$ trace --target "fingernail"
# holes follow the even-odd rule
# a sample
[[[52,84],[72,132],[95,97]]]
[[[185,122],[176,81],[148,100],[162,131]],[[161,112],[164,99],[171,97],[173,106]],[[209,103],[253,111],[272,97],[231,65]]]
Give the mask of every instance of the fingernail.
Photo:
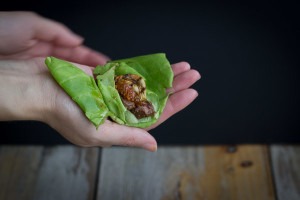
[[[195,92],[194,96],[195,94],[195,98],[197,98],[199,94],[198,91],[194,90]]]
[[[145,144],[143,148],[147,150],[152,152],[156,152],[157,150],[157,144],[150,143],[146,143],[148,144]]]
[[[196,70],[197,74],[197,81],[202,78],[201,74],[197,71]]]

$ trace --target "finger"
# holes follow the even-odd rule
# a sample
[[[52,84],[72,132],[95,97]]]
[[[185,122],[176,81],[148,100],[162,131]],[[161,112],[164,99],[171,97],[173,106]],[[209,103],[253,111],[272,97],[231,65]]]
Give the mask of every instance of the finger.
[[[59,45],[66,46],[70,47],[71,45],[72,47],[80,45],[83,41],[82,37],[74,33],[68,28],[64,25],[60,23],[53,21],[49,19],[39,17],[38,19],[37,17],[35,24],[33,28],[34,30],[34,37],[37,39],[44,41],[50,42]]]
[[[191,68],[189,63],[185,62],[178,62],[180,63],[176,63],[172,65],[172,68],[174,75],[175,76],[186,71],[190,70],[190,68]]]
[[[52,56],[56,56],[69,61],[78,63],[95,67],[95,66],[99,65],[103,65],[109,60],[111,60],[107,56],[101,53],[95,51],[85,46],[79,46],[74,48],[70,48],[58,46],[55,46],[52,50]]]
[[[184,72],[174,77],[173,86],[173,93],[190,87],[191,86],[197,81],[201,78],[201,77],[198,71],[192,69]]]
[[[154,128],[165,121],[170,117],[180,111],[186,107],[194,101],[198,95],[197,91],[193,89],[187,89],[180,91],[171,95],[168,100],[163,112],[160,118],[157,123],[152,126],[148,129],[147,130],[153,129]]]
[[[22,58],[35,57],[39,57],[54,56],[62,59],[81,64],[91,66],[102,65],[106,63],[109,59],[106,55],[102,54],[84,46],[72,47],[65,47],[53,45],[52,43],[48,42],[39,42],[34,45],[34,46],[27,50],[14,55],[14,57]]]
[[[82,70],[87,74],[88,74],[88,75],[93,77],[93,71],[91,67],[84,65],[83,65],[76,63],[70,62],[77,67]]]
[[[142,129],[124,126],[114,123],[108,120],[106,120],[105,124],[104,124],[99,128],[101,132],[99,135],[101,136],[100,141],[106,143],[113,145],[127,146],[144,148],[145,149],[151,151],[156,151],[157,149],[157,143],[155,139],[146,131]]]

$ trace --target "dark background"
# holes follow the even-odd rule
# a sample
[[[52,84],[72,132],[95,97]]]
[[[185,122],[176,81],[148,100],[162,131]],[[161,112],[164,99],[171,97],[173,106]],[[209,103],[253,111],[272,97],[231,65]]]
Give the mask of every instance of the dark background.
[[[49,0],[41,1],[30,0],[22,3],[10,1],[2,10],[32,10],[46,17],[62,22],[79,34],[85,37],[85,44],[116,59],[158,52],[165,52],[171,63],[182,61],[187,61],[202,74],[202,79],[193,86],[199,93],[199,97],[187,108],[174,116],[151,132],[156,138],[159,144],[222,144],[245,143],[299,143],[300,139],[299,106],[299,13],[299,7],[290,1],[283,4],[262,2],[241,3],[215,2],[206,3],[202,2],[165,3],[152,1],[145,2],[139,1],[99,1],[95,2],[83,1],[74,2]],[[69,143],[47,125],[37,122],[0,122],[0,133],[1,143],[18,144],[22,143],[33,144],[53,144]]]

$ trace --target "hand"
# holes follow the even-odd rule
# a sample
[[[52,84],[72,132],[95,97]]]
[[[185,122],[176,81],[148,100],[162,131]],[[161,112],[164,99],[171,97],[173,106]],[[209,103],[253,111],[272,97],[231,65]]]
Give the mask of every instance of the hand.
[[[101,64],[105,64],[109,58],[101,53],[92,50],[82,44],[83,38],[75,34],[65,26],[62,24],[42,17],[35,13],[29,12],[0,12],[0,36],[1,40],[0,47],[0,59],[25,59],[37,57],[55,56],[66,60],[91,66],[95,66]]]
[[[98,146],[104,147],[114,145],[120,145],[140,147],[144,148],[150,151],[154,151],[158,148],[155,140],[147,131],[159,125],[164,121],[190,104],[198,95],[196,91],[188,88],[200,78],[200,74],[196,71],[191,69],[189,63],[183,62],[172,65],[174,75],[173,94],[170,96],[166,106],[158,122],[147,130],[131,127],[124,126],[107,120],[97,130],[94,126],[85,116],[77,105],[59,86],[53,79],[50,74],[44,63],[44,59],[39,58],[26,61],[0,61],[0,85],[5,85],[8,87],[0,87],[0,103],[0,111],[0,120],[19,120],[26,119],[43,121],[58,131],[64,137],[74,144],[85,147]],[[81,65],[76,65],[87,73],[92,75],[92,68]]]

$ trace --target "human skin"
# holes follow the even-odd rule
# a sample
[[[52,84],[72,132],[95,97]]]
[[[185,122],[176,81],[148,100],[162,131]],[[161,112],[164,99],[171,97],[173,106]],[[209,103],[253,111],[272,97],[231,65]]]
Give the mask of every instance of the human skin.
[[[40,16],[36,13],[30,12],[15,11],[13,12],[0,12],[0,59],[26,59],[36,57],[43,57],[46,55],[56,56],[66,60],[91,66],[95,66],[99,64],[105,64],[109,59],[106,55],[89,48],[83,44],[84,38],[74,33],[66,26],[58,22]]]
[[[43,58],[34,58],[34,59],[15,61],[16,60],[4,60],[0,61],[0,85],[5,87],[0,87],[0,111],[0,121],[15,120],[36,120],[46,123],[55,129],[63,136],[71,142],[77,145],[85,147],[98,146],[104,147],[114,145],[134,146],[144,148],[151,151],[155,151],[157,147],[155,139],[147,132],[159,125],[170,117],[184,108],[192,102],[198,95],[194,89],[188,89],[194,82],[200,78],[199,73],[191,69],[188,63],[183,62],[172,65],[173,70],[175,74],[173,88],[173,93],[170,97],[159,121],[148,129],[142,129],[124,126],[107,120],[97,130],[94,126],[85,116],[78,106],[59,86],[53,79],[45,65]],[[77,65],[89,74],[91,74],[92,67]]]
[[[22,12],[0,13],[0,30],[6,30],[0,32],[1,41],[6,41],[8,40],[12,42],[9,48],[5,48],[2,42],[0,46],[0,118],[1,121],[22,120],[34,120],[44,122],[58,131],[61,135],[74,144],[84,147],[100,146],[105,147],[115,145],[141,147],[150,151],[156,151],[157,147],[157,143],[153,136],[147,132],[156,127],[175,114],[190,104],[198,95],[197,91],[190,88],[200,77],[199,72],[191,68],[187,62],[181,62],[172,65],[174,76],[173,86],[165,108],[157,123],[146,129],[134,128],[121,125],[108,120],[97,129],[94,126],[85,116],[78,106],[59,86],[53,79],[44,63],[45,57],[49,55],[55,55],[67,60],[72,61],[75,65],[84,70],[87,74],[92,75],[92,66],[99,64],[104,64],[108,59],[108,57],[84,46],[81,38],[62,25],[44,18],[33,13]],[[47,39],[47,32],[43,32],[42,36],[38,36],[40,32],[37,27],[35,31],[26,31],[26,27],[32,27],[31,23],[39,23],[38,20],[47,20],[42,22],[44,24],[48,22],[51,30],[56,29],[55,38],[51,33]],[[11,24],[18,23],[21,19],[25,21],[20,24],[27,23],[23,32],[13,33],[8,38],[8,33],[3,34],[6,31],[12,31],[7,22],[12,18]],[[19,38],[18,42],[14,43],[10,37]],[[15,15],[19,16],[19,19],[14,19]],[[44,30],[49,26],[43,25]],[[13,15],[9,17],[6,15]]]

